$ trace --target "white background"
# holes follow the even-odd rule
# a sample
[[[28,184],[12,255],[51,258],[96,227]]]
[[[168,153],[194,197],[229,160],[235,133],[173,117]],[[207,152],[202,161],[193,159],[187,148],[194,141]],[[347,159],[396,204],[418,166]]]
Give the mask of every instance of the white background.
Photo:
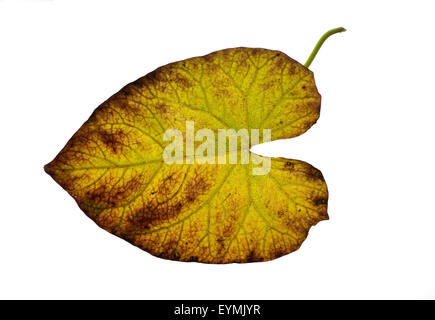
[[[177,1],[0,1],[0,112],[1,165],[0,298],[87,298],[202,299],[407,298],[435,298],[434,123],[435,119],[434,82],[435,71],[434,20],[435,5],[429,1]],[[316,125],[300,137],[256,147],[255,151],[267,155],[302,159],[322,170],[330,190],[329,219],[314,227],[299,251],[270,262],[239,265],[210,265],[174,262],[156,258],[99,228],[81,212],[72,198],[44,173],[42,166],[53,158],[98,105],[126,84],[167,63],[234,46],[260,47],[281,50],[303,64],[322,33],[331,28],[345,26],[349,32],[336,35],[327,41],[310,68],[314,71],[318,88],[323,97],[321,117]]]

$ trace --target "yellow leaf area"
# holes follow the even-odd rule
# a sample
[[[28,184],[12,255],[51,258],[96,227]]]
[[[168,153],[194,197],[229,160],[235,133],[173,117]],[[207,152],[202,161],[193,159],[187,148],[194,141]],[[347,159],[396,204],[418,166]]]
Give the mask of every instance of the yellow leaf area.
[[[305,162],[279,158],[272,158],[270,173],[263,175],[252,175],[252,169],[257,164],[168,164],[163,161],[163,150],[171,142],[162,140],[166,129],[176,128],[185,134],[187,121],[194,121],[195,130],[207,128],[215,132],[219,129],[260,129],[260,142],[262,142],[262,129],[271,129],[272,140],[294,137],[308,130],[319,117],[321,98],[316,88],[312,72],[280,51],[249,48],[232,48],[163,66],[123,88],[97,108],[86,123],[78,130],[59,154],[45,169],[77,202],[81,209],[102,228],[159,257],[172,260],[211,263],[239,263],[271,260],[297,250],[305,239],[311,226],[322,220],[328,219],[327,210],[328,191],[321,172]]]

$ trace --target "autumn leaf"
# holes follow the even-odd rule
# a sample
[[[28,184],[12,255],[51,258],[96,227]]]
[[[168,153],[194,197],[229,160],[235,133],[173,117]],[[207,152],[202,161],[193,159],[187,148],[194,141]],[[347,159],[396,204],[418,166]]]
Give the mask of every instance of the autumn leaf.
[[[255,175],[252,170],[265,158],[257,156],[257,163],[250,160],[248,164],[186,163],[192,154],[184,153],[181,163],[167,164],[161,155],[171,142],[163,139],[166,129],[177,129],[186,137],[186,122],[193,121],[196,130],[209,129],[217,133],[219,129],[260,129],[260,141],[250,141],[250,146],[262,142],[262,129],[270,129],[272,140],[295,137],[309,129],[319,118],[321,98],[317,90],[312,72],[282,52],[255,48],[232,48],[166,65],[127,85],[97,108],[51,163],[45,166],[45,171],[74,198],[82,210],[102,228],[156,256],[173,260],[218,263],[268,261],[297,250],[305,239],[311,226],[322,220],[328,219],[327,208],[328,193],[326,184],[320,171],[304,161],[276,158],[271,159],[271,167],[267,174]],[[238,147],[227,152],[241,153]]]

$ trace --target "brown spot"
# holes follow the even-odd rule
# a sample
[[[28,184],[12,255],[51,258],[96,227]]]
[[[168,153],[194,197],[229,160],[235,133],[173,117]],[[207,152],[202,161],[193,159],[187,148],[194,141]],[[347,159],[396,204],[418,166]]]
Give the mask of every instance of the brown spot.
[[[98,121],[97,116],[101,108],[98,108],[94,110],[86,122],[87,123],[94,123]]]
[[[96,205],[103,203],[107,203],[109,202],[109,198],[110,186],[108,183],[103,183],[96,187],[95,189],[86,191],[85,195],[85,199],[83,199],[83,201],[87,201]],[[108,203],[114,207],[115,203]]]
[[[173,79],[171,79],[169,80],[175,82],[177,86],[178,86],[184,90],[186,90],[192,87],[193,85],[191,80],[179,72],[176,72],[174,75]]]
[[[287,254],[288,252],[284,249],[280,247],[277,247],[275,250],[274,258],[278,258]]]
[[[111,232],[117,236],[121,238],[134,245],[136,241],[136,235],[132,233],[126,232],[119,228],[114,228]]]
[[[141,78],[138,79],[139,83],[142,84],[146,81],[153,83],[153,82],[158,81],[162,78],[159,75],[159,70],[160,68],[157,69],[149,73],[145,76]]]
[[[227,221],[223,222],[225,223],[223,227],[222,233],[224,237],[229,238],[234,234],[236,225],[235,226],[234,220],[236,219],[231,219],[231,221]]]
[[[162,103],[156,103],[154,106],[157,111],[161,113],[166,113],[169,107],[166,104]]]
[[[220,237],[217,238],[216,241],[218,245],[217,252],[217,256],[221,255],[221,254],[223,251],[225,247],[225,242],[224,238],[220,236]]]
[[[287,70],[287,74],[290,76],[295,74],[297,73],[296,70],[296,65],[293,63],[289,63],[291,64],[288,64]]]
[[[144,90],[144,87],[149,88],[153,88],[156,92],[165,93],[168,88],[168,84],[166,79],[164,75],[167,71],[171,64],[164,66],[160,67],[144,76],[131,83],[131,85],[136,86],[140,92],[141,91]]]
[[[258,48],[253,48],[249,51],[251,51],[251,55],[254,56],[258,56],[262,54],[263,52],[264,54],[264,49]],[[244,53],[245,49],[244,51],[241,51],[241,53]]]
[[[186,186],[184,194],[185,195],[185,199],[188,203],[192,203],[196,201],[198,197],[206,193],[209,189],[211,185],[210,184],[205,178],[204,175],[201,175],[197,173],[194,178],[186,182]]]
[[[171,112],[171,107],[166,104],[160,102],[153,105],[156,111],[163,119],[167,120],[173,117],[173,112]]]
[[[117,107],[123,111],[134,116],[135,115],[139,114],[142,112],[142,108],[137,105],[129,103],[129,101],[125,99],[118,99],[116,103],[116,107]]]
[[[101,130],[97,131],[97,134],[101,142],[109,149],[114,153],[116,154],[122,151],[123,145],[123,141],[127,136],[125,132],[120,128],[119,128],[114,132],[109,132],[105,130]]]
[[[264,91],[266,91],[270,89],[271,88],[276,87],[279,83],[279,79],[272,79],[274,80],[266,81],[265,81],[259,84],[259,87]]]
[[[192,256],[190,257],[185,261],[192,262],[198,262],[199,260],[200,259],[196,256]]]
[[[274,57],[273,59],[275,60],[273,65],[271,69],[272,69],[276,72],[278,72],[282,69],[284,65],[285,59],[284,57],[279,57],[280,55],[278,52]]]
[[[286,170],[290,170],[289,171],[294,169],[294,163],[293,163],[290,161],[286,161],[284,165],[284,167]]]
[[[248,253],[246,257],[246,258],[245,262],[259,262],[264,261],[264,258],[256,253],[254,249],[251,249]]]
[[[163,202],[157,202],[154,198],[150,199],[140,208],[129,214],[126,219],[128,224],[127,228],[130,230],[139,231],[148,229],[154,226],[164,224],[177,218],[183,210],[186,203],[190,209],[193,202],[196,202],[199,196],[207,192],[211,185],[206,181],[204,176],[197,173],[189,180],[184,184],[184,192],[178,198],[174,198],[170,195],[176,190],[177,182],[179,182],[180,172],[177,173],[173,172],[164,178],[154,192],[159,194],[159,199],[168,199]]]
[[[139,174],[125,183],[122,188],[118,188],[113,190],[111,195],[111,199],[116,202],[120,202],[127,199],[132,194],[137,192],[143,184],[142,176],[143,175]]]
[[[324,180],[322,173],[317,169],[309,165],[306,169],[304,173],[305,173],[306,177],[310,180],[316,181],[317,180]]]
[[[142,175],[140,174],[135,176],[129,180],[124,184],[117,187],[111,187],[116,180],[112,178],[105,180],[101,183],[95,188],[91,190],[86,191],[85,194],[84,201],[92,203],[95,205],[108,205],[108,207],[114,207],[121,204],[126,201],[134,194],[139,190],[143,183]]]
[[[158,257],[171,260],[180,260],[181,255],[177,249],[176,248],[176,241],[171,241],[165,246],[166,250],[164,250],[157,255]]]
[[[183,209],[183,205],[181,201],[171,201],[159,203],[152,199],[144,204],[142,208],[139,208],[128,214],[127,219],[126,218],[128,224],[127,229],[133,231],[141,231],[146,230],[154,226],[163,224],[168,222],[179,216]]]
[[[326,205],[328,201],[328,199],[324,197],[322,197],[318,196],[320,197],[315,197],[312,201],[312,202],[315,206]]]

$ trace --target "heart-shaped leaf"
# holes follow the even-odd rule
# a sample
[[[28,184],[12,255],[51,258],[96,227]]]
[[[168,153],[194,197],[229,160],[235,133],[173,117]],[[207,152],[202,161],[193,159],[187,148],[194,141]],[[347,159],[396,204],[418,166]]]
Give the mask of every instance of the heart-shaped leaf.
[[[298,249],[307,236],[310,227],[327,218],[328,191],[321,172],[305,162],[279,158],[267,158],[256,156],[247,163],[218,163],[201,163],[192,160],[194,151],[201,141],[193,140],[193,149],[185,150],[181,158],[171,164],[164,161],[163,152],[173,141],[163,138],[168,129],[177,130],[185,137],[190,134],[187,124],[193,123],[195,132],[207,128],[217,137],[220,129],[259,129],[259,140],[249,141],[249,146],[259,143],[263,137],[263,129],[270,129],[272,140],[295,137],[309,129],[319,117],[321,98],[316,88],[312,72],[283,53],[265,49],[236,48],[218,51],[205,56],[168,64],[129,84],[98,107],[52,162],[45,166],[45,170],[75,199],[82,210],[101,227],[158,257],[175,260],[214,263],[246,262],[271,260]],[[254,174],[254,169],[271,160],[270,169],[264,174]],[[238,147],[230,150],[240,158],[242,150]],[[219,145],[216,137],[213,146]]]

